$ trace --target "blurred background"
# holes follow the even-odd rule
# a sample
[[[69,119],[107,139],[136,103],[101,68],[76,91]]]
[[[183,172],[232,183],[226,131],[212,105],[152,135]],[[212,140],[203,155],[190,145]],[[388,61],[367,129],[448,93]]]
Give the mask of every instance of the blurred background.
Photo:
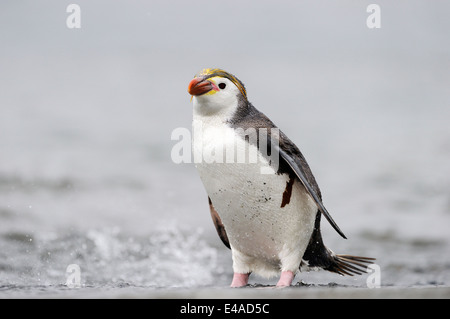
[[[66,292],[67,265],[80,265],[82,287],[114,291],[121,288],[202,287],[228,287],[232,273],[230,252],[221,243],[210,220],[207,197],[193,164],[174,164],[171,159],[173,129],[191,126],[192,111],[187,86],[192,77],[204,67],[220,67],[234,74],[245,83],[250,101],[270,118],[299,146],[311,166],[322,191],[325,205],[349,239],[343,241],[325,221],[322,226],[325,242],[334,252],[376,257],[383,287],[449,286],[450,282],[450,40],[449,1],[377,1],[381,9],[381,29],[367,28],[367,6],[374,1],[164,1],[75,1],[81,8],[81,29],[69,29],[66,23],[68,1],[6,1],[0,7],[0,297]],[[314,285],[366,286],[366,276],[351,278],[323,272],[299,274],[296,279]],[[276,283],[254,276],[251,284]]]

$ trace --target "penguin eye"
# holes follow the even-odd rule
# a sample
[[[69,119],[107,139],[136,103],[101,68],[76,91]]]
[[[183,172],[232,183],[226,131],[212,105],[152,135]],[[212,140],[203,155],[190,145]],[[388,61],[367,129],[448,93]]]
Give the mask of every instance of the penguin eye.
[[[225,89],[226,85],[225,83],[219,83],[218,86],[220,89]]]

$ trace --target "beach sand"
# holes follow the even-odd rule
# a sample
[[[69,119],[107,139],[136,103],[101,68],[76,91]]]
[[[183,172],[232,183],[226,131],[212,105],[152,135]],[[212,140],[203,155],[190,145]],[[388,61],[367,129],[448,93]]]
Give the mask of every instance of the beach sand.
[[[450,299],[450,287],[444,287],[440,286],[432,287],[384,287],[371,289],[354,287],[301,287],[295,286],[284,288],[266,287],[251,287],[237,288],[219,287],[197,288],[146,288],[126,287],[118,289],[89,288],[69,289],[65,288],[57,292],[53,291],[47,293],[43,290],[36,294],[37,289],[32,296],[25,294],[21,294],[19,298],[45,298],[96,299],[182,299],[190,300],[199,299],[243,300],[286,299]]]

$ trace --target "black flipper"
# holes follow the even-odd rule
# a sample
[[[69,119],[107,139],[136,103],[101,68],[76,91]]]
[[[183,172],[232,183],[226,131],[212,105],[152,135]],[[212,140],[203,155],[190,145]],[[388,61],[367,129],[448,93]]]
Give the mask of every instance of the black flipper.
[[[226,233],[225,228],[222,222],[218,213],[215,209],[210,198],[208,196],[208,200],[210,209],[211,216],[217,232],[224,245],[230,249],[231,249],[227,234]]]
[[[278,173],[285,173],[291,176],[296,175],[316,204],[319,210],[325,217],[336,231],[346,240],[345,236],[324,206],[322,202],[320,190],[310,169],[304,157],[296,145],[280,130],[276,126],[269,118],[259,111],[249,102],[245,99],[239,101],[239,105],[233,119],[229,120],[229,124],[233,127],[245,130],[249,128],[253,128],[257,130],[262,129],[266,129],[269,137],[267,140],[267,148],[272,156],[266,158],[270,161],[275,151],[280,157]],[[279,136],[272,136],[271,129],[278,129]],[[258,144],[259,146],[259,132],[257,133]]]
[[[317,193],[309,181],[307,177],[303,163],[294,157],[289,155],[287,151],[284,149],[281,143],[279,147],[276,143],[271,143],[272,151],[278,151],[281,158],[283,160],[287,163],[303,185],[309,194],[313,199],[318,207],[319,210],[325,217],[334,229],[346,240],[347,238],[338,226],[326,209],[321,201],[320,194]]]

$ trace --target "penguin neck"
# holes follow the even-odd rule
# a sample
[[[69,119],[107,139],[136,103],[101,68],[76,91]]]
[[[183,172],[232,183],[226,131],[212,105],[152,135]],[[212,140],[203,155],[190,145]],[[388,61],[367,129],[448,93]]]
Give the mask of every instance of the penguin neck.
[[[240,127],[240,125],[250,117],[254,115],[259,112],[256,109],[248,100],[244,99],[238,99],[238,104],[232,117],[227,121],[231,126],[236,127]]]
[[[220,106],[212,105],[200,100],[194,100],[193,115],[193,121],[201,121],[207,124],[220,125],[229,124],[236,122],[239,117],[244,117],[249,104],[248,100],[241,99],[237,99],[234,105],[224,107]]]

